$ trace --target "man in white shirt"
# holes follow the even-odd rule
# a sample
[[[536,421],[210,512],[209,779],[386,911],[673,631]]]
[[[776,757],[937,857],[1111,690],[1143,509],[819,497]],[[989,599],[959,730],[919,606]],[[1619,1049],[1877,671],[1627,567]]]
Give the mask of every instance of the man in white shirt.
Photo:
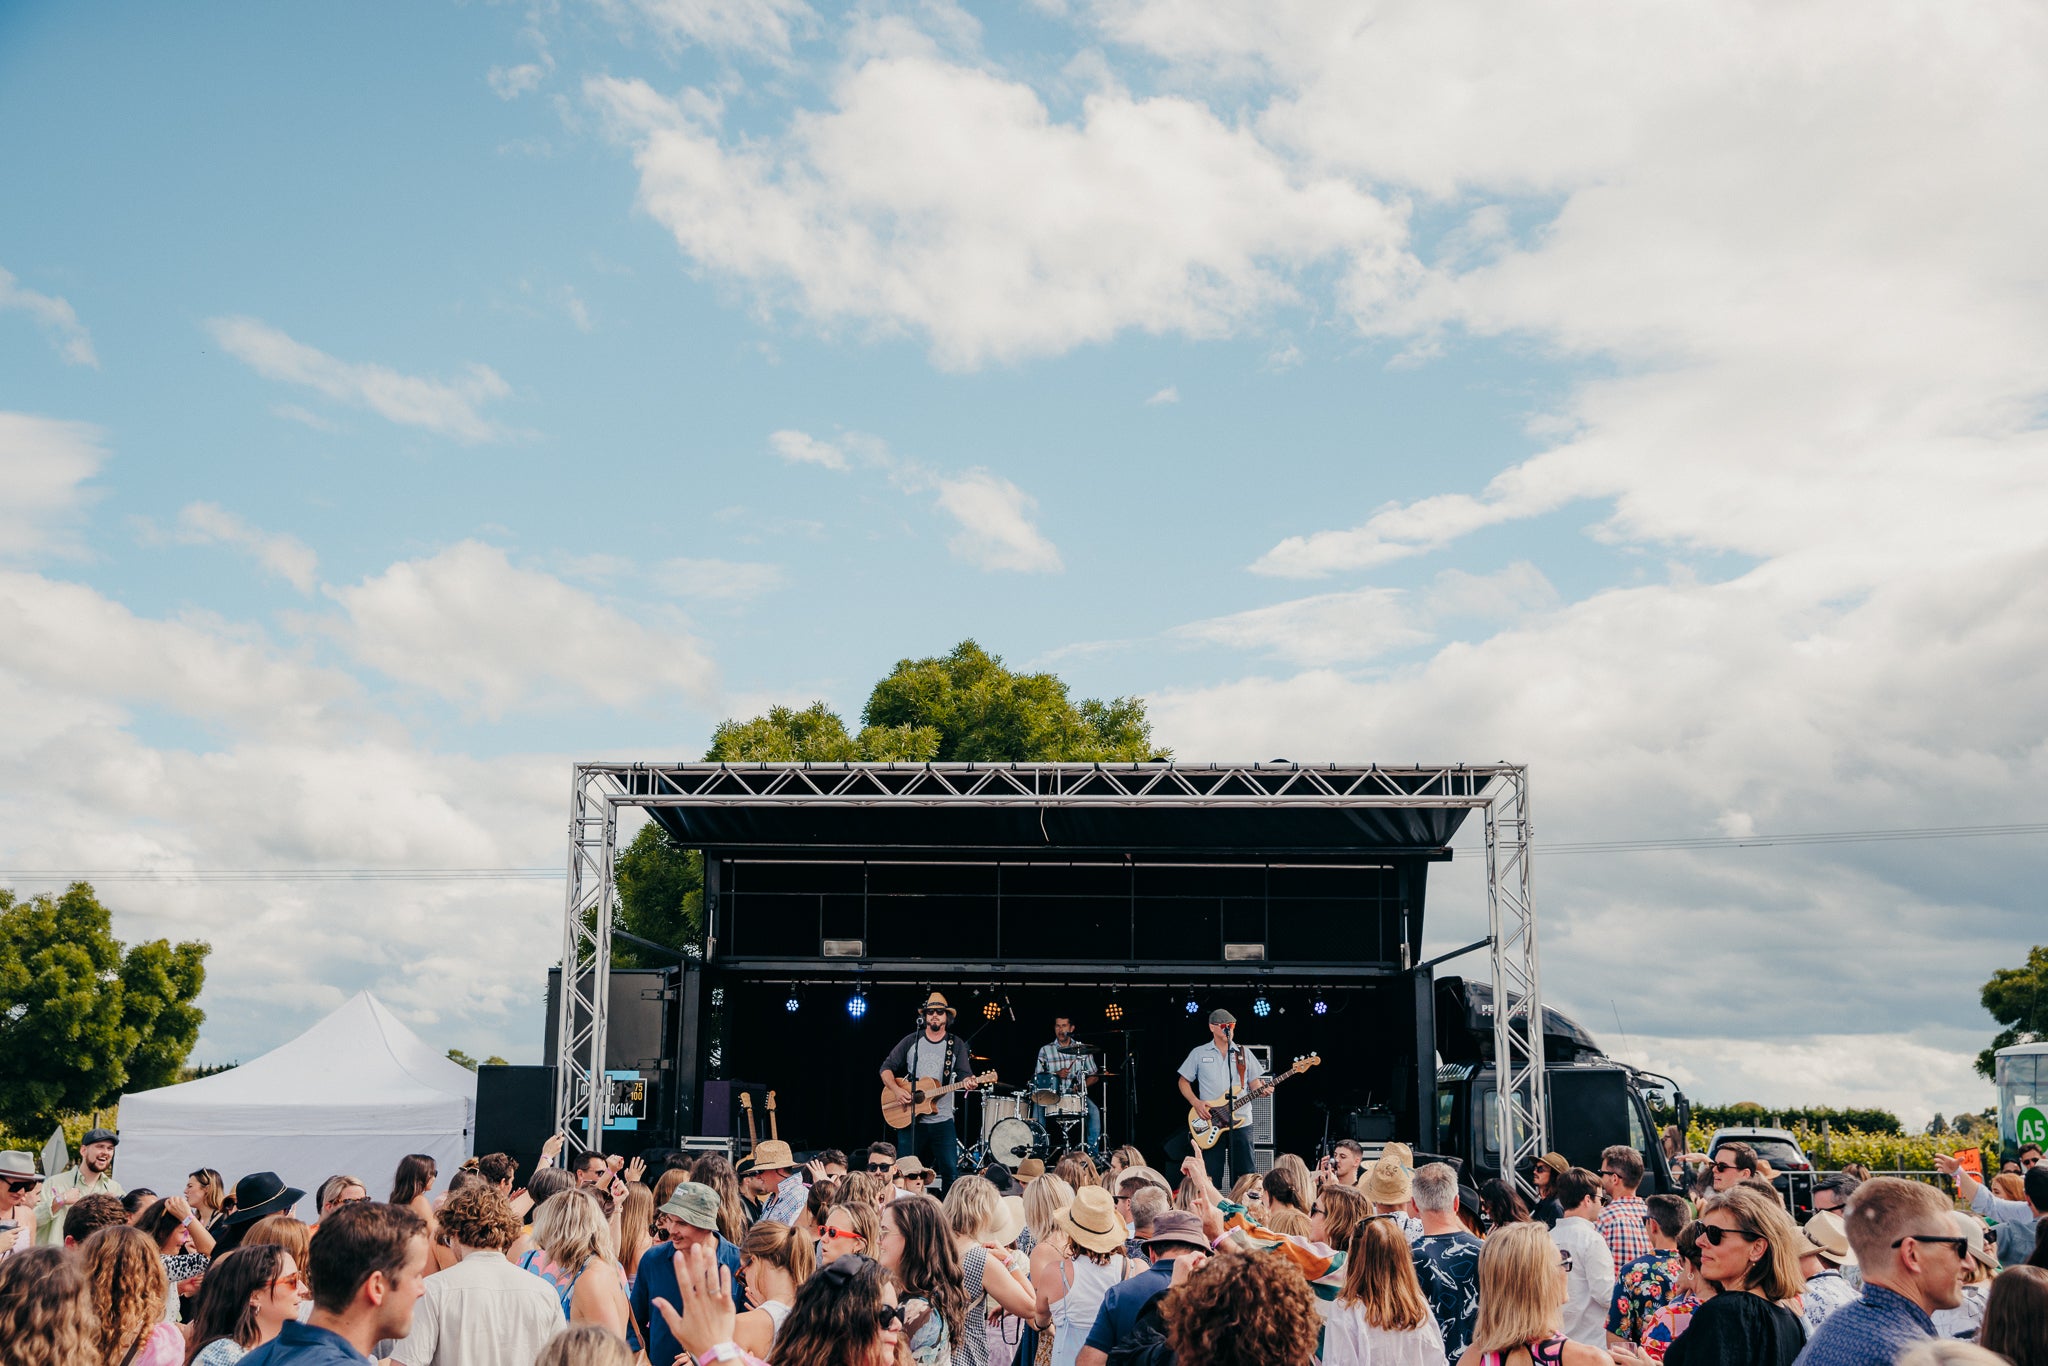
[[[1552,1188],[1562,1211],[1551,1235],[1567,1259],[1567,1298],[1563,1312],[1563,1332],[1569,1340],[1606,1351],[1606,1325],[1617,1276],[1611,1250],[1596,1224],[1602,1211],[1600,1177],[1586,1168],[1573,1166],[1555,1180]]]
[[[386,1345],[385,1356],[400,1366],[530,1366],[547,1342],[565,1328],[566,1317],[560,1295],[550,1281],[510,1263],[503,1252],[520,1236],[520,1221],[503,1195],[492,1185],[471,1186],[447,1198],[437,1213],[440,1232],[454,1241],[462,1258],[454,1265],[427,1278],[425,1292],[414,1313],[409,1336]]]

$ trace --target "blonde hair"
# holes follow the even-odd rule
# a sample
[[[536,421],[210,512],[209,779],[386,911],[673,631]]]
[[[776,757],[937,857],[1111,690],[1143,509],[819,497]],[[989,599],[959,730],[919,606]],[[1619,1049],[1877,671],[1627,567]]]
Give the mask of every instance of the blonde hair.
[[[1046,1243],[1062,1237],[1054,1216],[1070,1207],[1074,1198],[1074,1190],[1070,1184],[1055,1174],[1034,1179],[1026,1189],[1024,1197],[1025,1221],[1036,1243]]]
[[[1385,1331],[1406,1332],[1417,1328],[1431,1313],[1418,1281],[1408,1238],[1393,1219],[1370,1218],[1359,1224],[1348,1241],[1348,1257],[1344,1285],[1336,1300],[1339,1305],[1359,1304],[1369,1325]]]
[[[2018,1174],[2006,1172],[1998,1174],[1991,1179],[1990,1186],[1995,1197],[2016,1202],[2025,1200],[2025,1194],[2023,1177]]]
[[[620,1237],[619,1253],[621,1264],[631,1269],[636,1265],[638,1257],[654,1244],[653,1221],[657,1207],[653,1193],[644,1183],[632,1182],[627,1184],[627,1195],[621,1207],[619,1219]]]
[[[841,1182],[840,1203],[848,1205],[860,1205],[873,1212],[878,1212],[882,1193],[890,1189],[890,1182],[864,1172],[851,1171]]]
[[[572,1269],[580,1267],[594,1257],[609,1262],[617,1262],[616,1253],[609,1222],[595,1197],[586,1189],[576,1188],[557,1193],[542,1204],[536,1212],[532,1231],[533,1241],[559,1268]]]
[[[1312,1226],[1311,1217],[1293,1205],[1279,1202],[1269,1202],[1268,1209],[1260,1221],[1272,1232],[1286,1236],[1309,1237]]]
[[[550,1338],[535,1357],[534,1366],[632,1366],[637,1359],[623,1339],[602,1327],[588,1323],[570,1325]]]
[[[50,1247],[28,1247],[0,1260],[0,1343],[5,1343],[9,1366],[68,1366],[92,1361],[98,1345],[99,1321],[94,1305],[94,1293],[80,1259],[62,1249]]]
[[[860,1202],[834,1204],[825,1211],[821,1225],[830,1221],[834,1214],[843,1215],[845,1220],[862,1239],[862,1254],[871,1258],[876,1256],[876,1245],[880,1230],[879,1212],[872,1201]]]
[[[1521,1222],[1499,1228],[1482,1242],[1478,1263],[1479,1307],[1470,1349],[1477,1352],[1503,1352],[1557,1335],[1562,1329],[1563,1298],[1558,1278],[1563,1274],[1559,1249],[1545,1226],[1537,1222]]]
[[[162,1321],[169,1287],[163,1261],[154,1243],[139,1230],[125,1224],[96,1230],[81,1246],[83,1270],[90,1282],[93,1307],[99,1321],[98,1352],[104,1362],[119,1363]]]
[[[1946,1225],[1953,1206],[1949,1198],[1933,1186],[1894,1177],[1875,1177],[1863,1182],[1848,1198],[1844,1216],[1845,1232],[1859,1263],[1866,1272],[1880,1272],[1894,1264],[1899,1253],[1890,1244],[1912,1232],[1915,1226],[1923,1228],[1936,1221]]]
[[[812,1240],[799,1234],[789,1225],[777,1220],[761,1220],[748,1231],[739,1246],[740,1257],[762,1262],[785,1271],[795,1286],[801,1287],[815,1269],[815,1250]]]
[[[1706,1200],[1701,1215],[1718,1211],[1730,1213],[1745,1232],[1755,1235],[1750,1244],[1764,1243],[1764,1255],[1752,1261],[1741,1285],[1728,1285],[1728,1289],[1752,1290],[1775,1302],[1787,1300],[1799,1295],[1805,1283],[1798,1266],[1803,1240],[1783,1205],[1759,1191],[1738,1185]]]
[[[290,1254],[299,1267],[304,1268],[308,1265],[312,1232],[311,1227],[287,1213],[276,1213],[257,1220],[238,1246],[279,1246]]]
[[[1356,1188],[1333,1185],[1318,1192],[1314,1198],[1323,1206],[1326,1242],[1335,1247],[1345,1247],[1351,1240],[1354,1232],[1361,1222],[1374,1213],[1372,1202]]]
[[[1275,1158],[1273,1168],[1285,1171],[1291,1180],[1294,1191],[1302,1196],[1315,1190],[1316,1184],[1304,1159],[1293,1153],[1284,1153]],[[1307,1200],[1303,1198],[1296,1201],[1303,1209],[1307,1209]]]
[[[993,1232],[1002,1224],[1004,1217],[1000,1196],[992,1182],[977,1175],[961,1175],[954,1181],[941,1202],[953,1234],[976,1241]]]
[[[1091,1158],[1084,1153],[1073,1152],[1062,1158],[1056,1165],[1053,1173],[1065,1180],[1077,1191],[1084,1186],[1099,1184],[1100,1175]]]
[[[1237,1177],[1230,1191],[1229,1198],[1232,1202],[1242,1205],[1248,1204],[1247,1193],[1255,1186],[1263,1188],[1261,1175],[1255,1172],[1248,1172]]]

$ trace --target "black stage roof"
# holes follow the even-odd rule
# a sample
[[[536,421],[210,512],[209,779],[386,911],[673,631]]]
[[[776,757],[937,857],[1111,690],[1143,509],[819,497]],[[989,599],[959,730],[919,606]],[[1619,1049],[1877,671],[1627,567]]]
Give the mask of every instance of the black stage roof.
[[[860,852],[871,858],[947,851],[1013,858],[1038,853],[1185,853],[1252,858],[1377,855],[1440,860],[1465,815],[1500,769],[1488,766],[1395,767],[1277,762],[1261,764],[923,764],[631,764],[612,769],[632,804],[643,806],[688,847],[722,852]]]

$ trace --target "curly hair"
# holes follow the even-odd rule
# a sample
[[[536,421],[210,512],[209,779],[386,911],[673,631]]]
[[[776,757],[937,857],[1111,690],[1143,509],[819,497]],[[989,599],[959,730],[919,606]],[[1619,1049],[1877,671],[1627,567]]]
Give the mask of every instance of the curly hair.
[[[861,1204],[872,1210],[879,1210],[881,1193],[890,1187],[886,1180],[856,1170],[841,1180],[838,1203],[846,1205]]]
[[[902,1296],[923,1298],[945,1322],[951,1343],[963,1344],[963,1328],[969,1307],[961,1258],[940,1201],[929,1195],[903,1195],[882,1210],[882,1219],[894,1223],[904,1245],[893,1274]]]
[[[1227,1251],[1210,1258],[1180,1290],[1170,1293],[1161,1305],[1165,1337],[1177,1360],[1213,1366],[1307,1366],[1313,1359],[1322,1322],[1304,1274],[1287,1258]]]
[[[482,1251],[503,1251],[519,1238],[522,1228],[508,1201],[495,1185],[481,1179],[478,1184],[468,1186],[447,1197],[437,1212],[440,1232],[465,1248]]]
[[[11,1366],[64,1366],[93,1361],[99,1337],[99,1322],[91,1289],[79,1260],[58,1247],[28,1247],[0,1260],[0,1342],[6,1343],[6,1358]]]
[[[89,1280],[99,1331],[97,1346],[100,1358],[107,1362],[120,1362],[163,1319],[168,1287],[162,1259],[154,1242],[139,1229],[125,1225],[104,1228],[91,1235],[80,1249],[84,1272]]]
[[[82,1197],[66,1211],[62,1224],[62,1236],[74,1244],[79,1244],[100,1228],[128,1223],[128,1214],[119,1198],[108,1194],[95,1194]]]

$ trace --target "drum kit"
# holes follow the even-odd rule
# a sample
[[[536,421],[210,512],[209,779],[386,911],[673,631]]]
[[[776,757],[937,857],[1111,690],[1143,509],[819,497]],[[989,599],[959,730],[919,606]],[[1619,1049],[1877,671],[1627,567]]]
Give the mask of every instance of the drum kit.
[[[1034,1074],[1030,1086],[1007,1092],[986,1091],[979,1093],[981,1111],[981,1144],[968,1155],[977,1164],[992,1160],[1014,1171],[1028,1158],[1048,1160],[1056,1154],[1080,1147],[1084,1141],[1088,1102],[1085,1070],[1077,1065]],[[1055,1052],[1080,1058],[1097,1051],[1084,1045],[1054,1045]],[[1117,1074],[1097,1072],[1096,1076],[1107,1079]],[[1044,1122],[1034,1117],[1034,1112],[1043,1112]]]

